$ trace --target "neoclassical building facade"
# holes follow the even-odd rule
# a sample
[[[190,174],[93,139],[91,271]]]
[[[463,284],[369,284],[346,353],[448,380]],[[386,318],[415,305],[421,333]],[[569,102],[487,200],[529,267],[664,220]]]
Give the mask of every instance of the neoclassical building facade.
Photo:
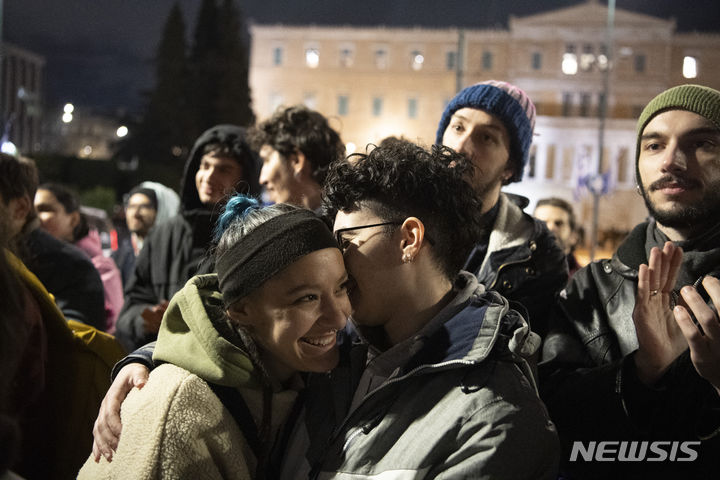
[[[436,125],[446,104],[461,87],[492,78],[511,82],[526,90],[537,106],[538,117],[531,159],[522,182],[506,189],[530,197],[532,207],[537,198],[560,195],[575,204],[580,222],[589,229],[592,215],[592,199],[585,185],[590,181],[605,192],[600,198],[599,224],[604,232],[625,231],[645,217],[645,206],[635,191],[635,120],[646,103],[665,88],[684,83],[699,83],[720,89],[720,26],[714,34],[677,32],[675,21],[617,9],[609,37],[607,7],[593,0],[570,7],[530,16],[509,18],[508,29],[439,29],[382,27],[251,25],[252,42],[250,78],[254,110],[259,119],[266,118],[279,106],[303,103],[329,117],[352,152],[393,134],[430,145],[435,139]],[[605,98],[607,107],[604,117],[599,112]]]

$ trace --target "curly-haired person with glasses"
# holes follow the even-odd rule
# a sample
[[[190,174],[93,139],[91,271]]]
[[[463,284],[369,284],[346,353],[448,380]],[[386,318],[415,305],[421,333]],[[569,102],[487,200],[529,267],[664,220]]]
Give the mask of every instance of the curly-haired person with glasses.
[[[352,320],[362,340],[347,346],[339,365],[330,376],[311,376],[303,414],[293,433],[286,454],[281,478],[304,478],[309,469],[311,478],[386,478],[555,478],[559,451],[556,432],[536,392],[526,357],[538,348],[538,337],[529,331],[527,323],[498,293],[486,291],[472,274],[460,270],[482,227],[479,200],[466,180],[470,167],[463,157],[444,147],[435,147],[429,152],[409,142],[402,141],[376,148],[366,155],[354,155],[332,166],[323,188],[327,209],[335,214],[334,232],[339,240],[349,276],[348,292],[353,310]]]

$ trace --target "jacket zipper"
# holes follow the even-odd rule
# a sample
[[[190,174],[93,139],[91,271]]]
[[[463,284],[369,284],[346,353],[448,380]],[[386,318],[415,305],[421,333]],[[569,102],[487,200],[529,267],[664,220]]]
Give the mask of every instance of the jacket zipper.
[[[491,285],[487,286],[487,290],[493,289],[498,280],[499,280],[501,271],[506,267],[511,265],[515,265],[521,263],[526,262],[532,258],[532,253],[525,258],[516,260],[516,261],[505,263],[498,267],[496,275]]]

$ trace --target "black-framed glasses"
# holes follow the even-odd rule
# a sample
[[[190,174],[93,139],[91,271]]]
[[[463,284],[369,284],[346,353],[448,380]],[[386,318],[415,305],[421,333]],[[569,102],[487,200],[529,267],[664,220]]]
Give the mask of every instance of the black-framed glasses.
[[[367,225],[356,226],[339,229],[334,232],[336,240],[341,251],[344,252],[347,247],[347,242],[343,239],[343,235],[345,232],[363,229],[382,226],[393,225],[400,225],[404,222],[394,221],[385,222]]]
[[[343,254],[347,246],[347,242],[343,239],[343,235],[345,232],[369,228],[382,226],[393,225],[402,225],[404,221],[388,221],[390,222],[385,222],[367,225],[356,226],[339,229],[334,232],[336,240],[340,249]],[[431,245],[435,244],[433,240],[426,234],[425,237]]]

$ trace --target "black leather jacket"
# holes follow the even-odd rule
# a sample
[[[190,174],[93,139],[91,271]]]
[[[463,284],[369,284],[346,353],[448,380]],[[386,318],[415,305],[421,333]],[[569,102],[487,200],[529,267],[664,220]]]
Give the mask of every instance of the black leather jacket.
[[[660,478],[705,478],[712,470],[716,476],[720,470],[720,399],[710,384],[696,373],[687,351],[677,359],[655,388],[645,387],[636,376],[631,354],[639,347],[632,318],[635,301],[638,266],[646,262],[645,241],[647,226],[645,222],[634,229],[612,258],[593,262],[576,273],[559,301],[543,346],[540,368],[540,392],[557,426],[563,445],[563,474],[569,478]],[[699,459],[694,463],[642,462],[625,463],[567,462],[574,441],[626,440],[702,441]]]

